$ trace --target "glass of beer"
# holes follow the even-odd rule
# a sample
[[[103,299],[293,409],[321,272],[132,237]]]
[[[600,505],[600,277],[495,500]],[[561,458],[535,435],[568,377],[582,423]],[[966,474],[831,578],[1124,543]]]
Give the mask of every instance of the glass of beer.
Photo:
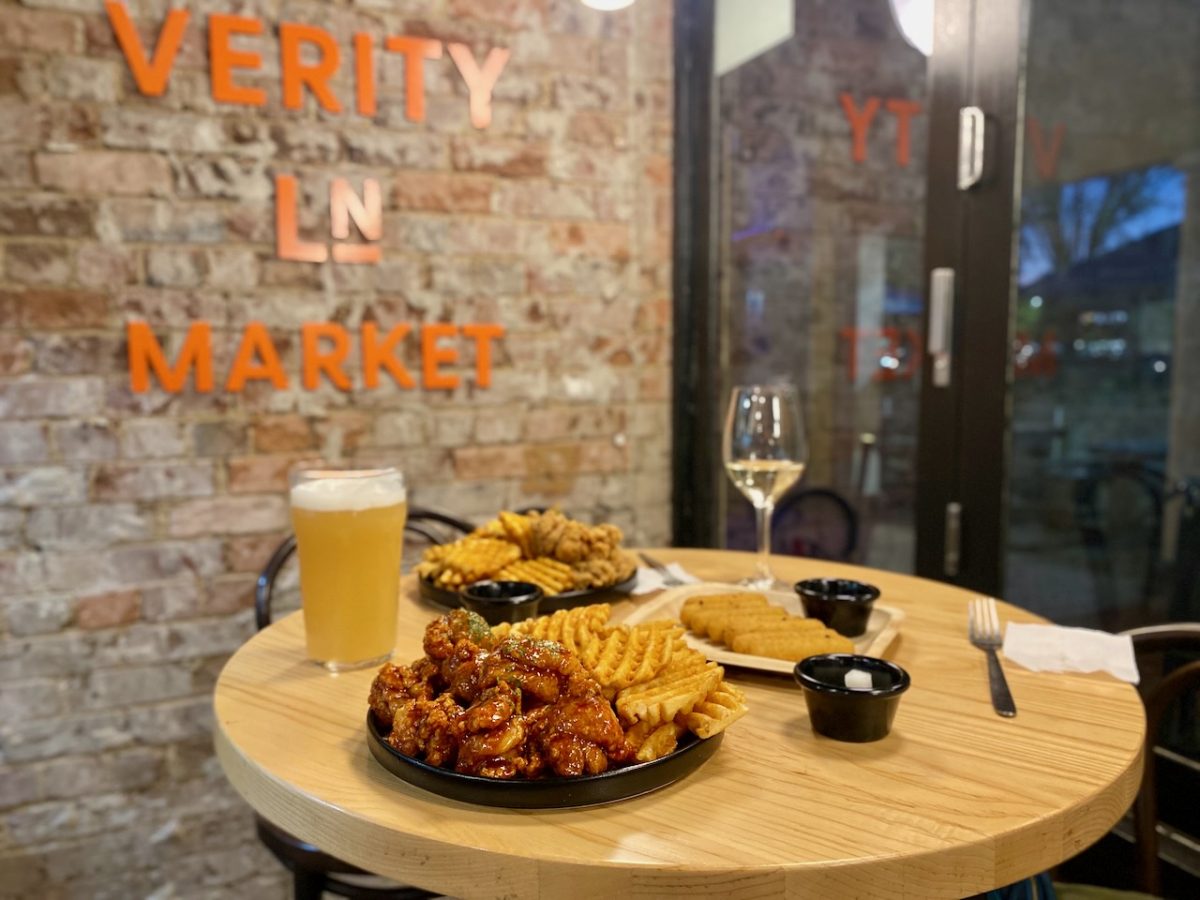
[[[297,542],[301,593],[308,657],[333,672],[382,663],[390,656],[395,640],[403,534],[407,511],[406,488],[402,474],[394,468],[348,470],[310,469],[293,474],[290,496],[291,516]]]

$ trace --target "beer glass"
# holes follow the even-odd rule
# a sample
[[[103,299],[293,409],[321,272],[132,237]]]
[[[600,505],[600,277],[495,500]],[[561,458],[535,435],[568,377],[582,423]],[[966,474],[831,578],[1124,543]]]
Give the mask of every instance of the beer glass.
[[[390,657],[395,639],[403,534],[407,511],[405,482],[401,473],[393,468],[349,470],[311,469],[294,473],[290,495],[291,516],[297,543],[301,593],[308,657],[330,670],[337,671],[378,664]]]

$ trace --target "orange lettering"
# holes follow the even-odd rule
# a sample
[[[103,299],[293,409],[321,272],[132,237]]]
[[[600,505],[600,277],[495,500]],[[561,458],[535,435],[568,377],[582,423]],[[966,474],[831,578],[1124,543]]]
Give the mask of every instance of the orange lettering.
[[[455,337],[458,333],[458,326],[447,323],[423,324],[421,332],[423,383],[425,388],[451,390],[458,386],[460,380],[457,375],[443,373],[439,371],[441,364],[451,364],[457,362],[458,354],[456,349],[439,347],[437,341],[443,337]]]
[[[1053,129],[1051,141],[1047,147],[1040,122],[1035,118],[1030,116],[1027,121],[1027,130],[1029,141],[1032,146],[1036,170],[1041,180],[1050,180],[1055,177],[1065,132],[1065,127],[1063,123],[1057,123]]]
[[[912,117],[921,111],[921,105],[915,101],[899,98],[888,99],[885,105],[887,110],[895,116],[897,131],[896,159],[899,165],[906,166],[910,163],[911,136],[910,122]]]
[[[338,68],[340,57],[339,48],[331,35],[321,28],[293,23],[281,23],[279,30],[283,102],[284,108],[297,109],[302,107],[304,85],[308,87],[323,108],[332,113],[341,113],[341,105],[328,86],[328,80]],[[308,66],[301,61],[301,47],[305,42],[315,45],[318,50],[318,62]]]
[[[226,383],[226,390],[230,392],[241,392],[248,380],[269,380],[276,389],[283,390],[288,388],[288,381],[271,338],[265,326],[259,322],[250,322],[246,326]]]
[[[496,47],[490,50],[482,69],[478,65],[472,52],[466,44],[456,43],[448,43],[447,49],[468,88],[471,125],[478,129],[487,128],[491,121],[491,102],[493,89],[510,56],[509,49]]]
[[[852,156],[855,162],[863,162],[866,158],[866,142],[867,132],[871,122],[878,111],[880,104],[879,98],[875,97],[868,98],[862,110],[858,110],[853,98],[847,93],[840,93],[839,100],[852,130],[853,140]]]
[[[322,263],[326,260],[328,253],[326,246],[321,243],[305,241],[299,239],[297,217],[297,183],[294,175],[278,174],[275,176],[276,190],[276,226],[277,256],[282,259],[307,262]]]
[[[189,12],[184,9],[173,9],[169,11],[160,32],[159,38],[152,58],[148,61],[136,29],[124,4],[110,0],[104,5],[120,47],[140,92],[151,97],[164,94],[189,18]]]
[[[361,200],[344,178],[335,178],[331,180],[330,195],[331,229],[333,237],[342,240],[349,238],[349,222],[352,220],[365,239],[372,241],[380,240],[382,236],[382,197],[379,182],[371,178],[364,179],[363,196]]]
[[[503,326],[496,324],[467,324],[462,327],[463,336],[475,339],[475,356],[476,384],[481,388],[489,388],[491,383],[492,362],[491,341],[502,337],[506,331]]]
[[[213,376],[211,346],[211,326],[206,322],[192,322],[174,366],[167,364],[162,349],[148,323],[141,321],[127,322],[127,349],[132,391],[136,393],[143,393],[149,390],[149,373],[151,368],[164,391],[177,394],[183,389],[189,370],[195,369],[195,389],[199,392],[213,391]]]
[[[440,59],[442,55],[442,45],[440,41],[431,39],[403,36],[394,36],[386,38],[385,45],[388,51],[399,53],[405,56],[406,115],[410,121],[423,121],[425,117],[425,98],[423,72],[423,64],[426,59],[433,60]]]
[[[377,341],[378,325],[369,321],[362,324],[362,355],[364,382],[366,388],[373,389],[379,385],[379,372],[381,365],[401,387],[411,389],[415,387],[415,383],[410,373],[394,355],[394,347],[410,333],[410,326],[406,324],[396,325],[390,330],[382,342]]]
[[[232,70],[236,68],[257,69],[261,67],[261,58],[258,53],[232,50],[229,37],[234,34],[258,35],[263,31],[262,22],[256,19],[226,14],[210,14],[209,19],[209,44],[212,98],[218,102],[255,106],[263,106],[266,102],[266,94],[262,89],[240,86],[234,83]]]
[[[336,323],[324,322],[320,323],[304,323],[301,330],[303,367],[302,382],[307,391],[318,388],[321,372],[340,390],[347,391],[351,390],[351,381],[341,367],[350,349],[348,333],[344,327]],[[327,352],[321,349],[322,338],[332,341],[332,348]]]
[[[357,111],[364,116],[375,116],[377,109],[376,104],[375,79],[372,55],[373,43],[370,35],[363,33],[356,33],[353,38],[355,53],[356,75],[356,89]]]

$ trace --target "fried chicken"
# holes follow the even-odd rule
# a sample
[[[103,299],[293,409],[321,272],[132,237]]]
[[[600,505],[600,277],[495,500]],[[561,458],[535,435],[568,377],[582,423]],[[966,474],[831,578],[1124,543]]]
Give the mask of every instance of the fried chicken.
[[[629,752],[622,727],[594,677],[559,643],[511,636],[498,641],[478,616],[458,609],[432,622],[426,629],[424,645],[427,655],[409,666],[385,665],[375,678],[370,691],[370,708],[381,726],[392,728],[387,742],[402,753],[467,774],[496,778],[535,777],[547,769],[563,776],[604,772],[610,761],[626,761]]]

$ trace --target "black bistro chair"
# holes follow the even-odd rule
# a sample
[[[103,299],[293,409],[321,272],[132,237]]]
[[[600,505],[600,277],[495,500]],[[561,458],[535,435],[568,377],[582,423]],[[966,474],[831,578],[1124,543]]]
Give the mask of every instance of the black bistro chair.
[[[283,865],[293,873],[294,897],[298,900],[319,900],[324,892],[356,900],[422,900],[439,895],[422,889],[396,884],[327,854],[315,846],[299,839],[261,816],[256,814],[256,829],[259,839]],[[412,536],[424,545],[442,543],[469,533],[475,529],[470,523],[442,513],[410,508],[405,525],[406,537]],[[295,535],[288,535],[277,548],[258,577],[255,594],[256,627],[260,630],[270,624],[272,619],[272,602],[276,580],[282,568],[296,550]]]
[[[1200,623],[1172,623],[1129,630],[1141,678],[1138,688],[1145,708],[1147,724],[1142,781],[1129,814],[1103,840],[1058,868],[1056,891],[1061,900],[1071,900],[1199,896],[1196,880],[1189,876],[1199,858],[1194,849],[1200,834],[1200,817],[1194,799],[1200,791],[1200,764],[1197,760],[1199,731],[1196,691],[1200,689]]]

